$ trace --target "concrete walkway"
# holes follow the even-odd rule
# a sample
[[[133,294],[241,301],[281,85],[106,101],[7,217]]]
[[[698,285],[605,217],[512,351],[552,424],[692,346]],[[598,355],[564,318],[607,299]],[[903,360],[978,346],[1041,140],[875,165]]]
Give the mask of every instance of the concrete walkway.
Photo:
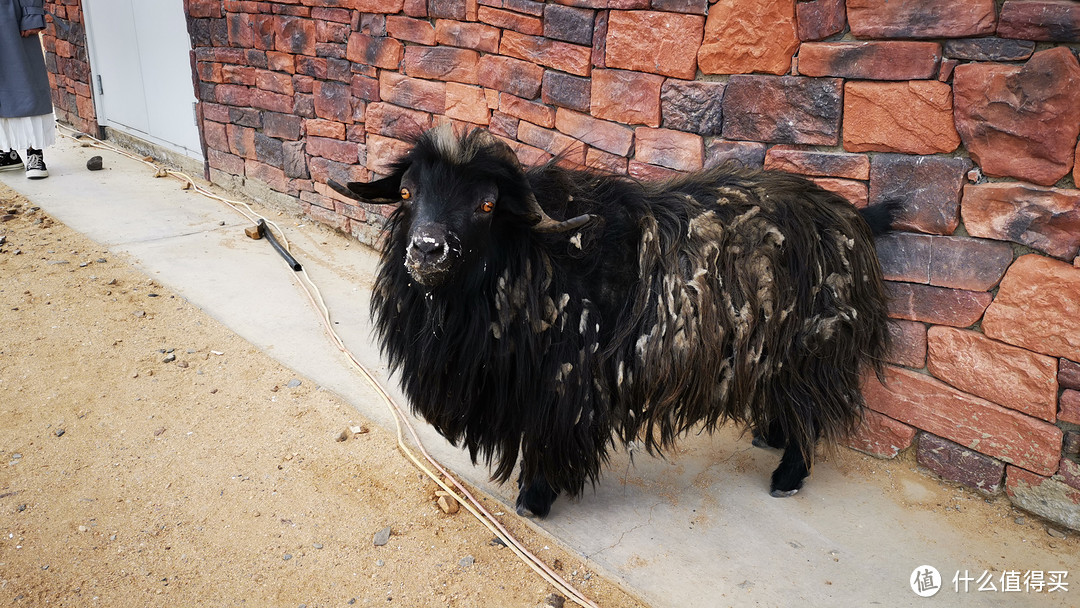
[[[910,471],[907,463],[881,463],[845,450],[817,466],[804,491],[789,499],[772,499],[766,490],[779,454],[754,448],[733,430],[689,438],[667,459],[616,454],[602,483],[578,501],[559,500],[541,527],[654,606],[689,608],[721,606],[912,606],[933,603],[944,606],[1080,606],[1080,566],[1076,539],[1050,540],[1035,517],[1018,526],[1009,510]],[[387,426],[391,418],[331,343],[289,269],[266,242],[245,238],[246,221],[221,203],[181,190],[176,179],[156,179],[145,165],[63,139],[46,153],[52,177],[30,182],[19,173],[0,173],[0,179],[61,221],[130,261],[284,364],[344,397],[368,418]],[[367,308],[376,255],[371,249],[301,219],[263,208],[263,213],[282,224],[300,261],[320,286],[345,343],[400,397],[371,339]],[[422,424],[430,451],[466,479],[507,504],[506,513],[513,514],[514,487],[492,486],[486,473]],[[1068,571],[1072,565],[1068,593],[1000,592],[1002,571]],[[944,578],[941,592],[929,600],[918,597],[908,585],[912,571],[924,564],[935,566]],[[952,575],[967,570],[975,578],[989,570],[998,592],[953,590]],[[101,153],[106,169],[94,173],[84,169],[87,158]]]

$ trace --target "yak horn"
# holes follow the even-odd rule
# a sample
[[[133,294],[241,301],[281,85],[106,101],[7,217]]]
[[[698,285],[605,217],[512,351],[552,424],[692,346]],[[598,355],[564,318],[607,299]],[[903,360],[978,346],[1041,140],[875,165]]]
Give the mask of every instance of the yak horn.
[[[555,233],[571,231],[585,226],[594,220],[596,216],[589,214],[585,214],[562,221],[556,220],[547,215],[539,205],[534,196],[528,196],[529,214],[536,220],[532,226],[532,230],[543,233]]]

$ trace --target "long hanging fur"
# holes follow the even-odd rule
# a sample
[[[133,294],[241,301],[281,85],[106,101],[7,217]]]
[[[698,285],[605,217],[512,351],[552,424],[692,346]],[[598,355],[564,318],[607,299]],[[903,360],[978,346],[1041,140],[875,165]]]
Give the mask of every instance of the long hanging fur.
[[[887,348],[886,305],[871,229],[852,205],[802,178],[728,166],[657,184],[549,165],[527,170],[525,183],[510,188],[513,172],[468,134],[460,145],[470,153],[457,158],[434,138],[424,136],[398,169],[448,170],[463,180],[492,180],[500,184],[500,207],[512,209],[529,190],[552,218],[591,214],[598,220],[570,234],[537,234],[515,214],[495,215],[488,239],[481,248],[462,243],[470,255],[449,284],[429,289],[415,283],[403,265],[413,209],[403,205],[391,217],[371,306],[382,348],[416,410],[453,444],[467,447],[473,459],[493,465],[493,478],[506,482],[520,456],[523,479],[544,478],[554,491],[575,495],[597,479],[611,447],[640,439],[651,452],[665,449],[682,434],[700,426],[710,431],[729,420],[756,429],[779,428],[802,448],[811,450],[819,437],[832,442],[854,429],[861,417],[860,377],[867,367],[880,369]]]

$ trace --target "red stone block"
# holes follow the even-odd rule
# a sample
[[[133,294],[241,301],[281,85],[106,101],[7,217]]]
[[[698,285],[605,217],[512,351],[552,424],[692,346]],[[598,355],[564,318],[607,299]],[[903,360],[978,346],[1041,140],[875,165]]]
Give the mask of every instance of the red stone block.
[[[517,128],[520,120],[501,113],[497,111],[493,111],[489,124],[489,131],[506,139],[516,140],[517,136]]]
[[[412,18],[399,15],[389,15],[386,20],[387,33],[390,37],[400,40],[413,42],[424,45],[434,45],[436,41],[435,29],[430,21]]]
[[[350,88],[353,96],[365,101],[380,101],[379,92],[379,84],[377,79],[358,75],[354,75],[352,79]]]
[[[1005,274],[994,302],[987,311],[981,327],[988,337],[1044,354],[1080,361],[1080,270],[1067,263],[1035,254],[1028,254],[1017,259]]]
[[[961,157],[925,157],[891,154],[876,154],[871,160],[869,192],[871,204],[879,204],[889,201],[899,201],[902,207],[894,225],[898,228],[933,234],[953,234],[959,223],[961,191],[965,183],[965,174],[971,166],[969,161]]]
[[[1059,385],[1063,388],[1080,390],[1080,363],[1061,358],[1059,362],[1058,377]]]
[[[526,0],[502,0],[502,8],[516,12],[530,15],[538,17],[544,15],[545,5],[544,1]],[[491,3],[490,6],[495,6],[497,3]]]
[[[579,166],[583,166],[585,162],[585,145],[571,137],[550,129],[543,128],[526,121],[521,121],[518,126],[517,133],[519,141],[545,151],[555,156],[559,156],[566,159]]]
[[[294,92],[303,93],[312,93],[314,90],[315,79],[309,76],[300,74],[292,75],[292,87]]]
[[[885,280],[913,283],[928,284],[930,280],[932,236],[905,232],[891,232],[875,238],[875,245]]]
[[[956,482],[987,495],[996,495],[1002,490],[1005,471],[1005,463],[959,445],[953,442],[928,433],[921,433],[919,437],[916,455],[917,462],[942,478],[948,481]]]
[[[911,446],[916,433],[916,429],[872,410],[865,410],[861,424],[855,432],[844,440],[844,445],[861,452],[880,458],[890,459],[895,457],[902,451]]]
[[[1058,419],[1064,422],[1075,424],[1080,424],[1080,391],[1072,389],[1066,389],[1062,394],[1060,400],[1060,408],[1058,412]]]
[[[947,84],[935,81],[877,82],[850,81],[845,84],[843,109],[843,145],[845,150],[857,152],[872,151],[929,154],[953,152],[960,144],[960,139],[953,122],[953,107],[951,89]]]
[[[820,152],[782,145],[770,147],[765,158],[765,169],[777,170],[804,175],[844,178],[858,180],[869,180],[870,162],[866,155],[831,152]]]
[[[498,110],[505,114],[549,129],[555,126],[555,109],[546,105],[526,100],[508,93],[502,93],[499,98]]]
[[[858,208],[865,208],[868,204],[868,193],[866,184],[863,182],[838,178],[818,177],[810,177],[809,180],[825,190],[839,195]]]
[[[1057,359],[992,340],[977,332],[937,326],[928,331],[929,370],[933,375],[957,388],[1004,406],[1053,423],[1057,413]]]
[[[393,14],[400,13],[403,8],[404,0],[351,0],[351,7],[363,13],[378,13]]]
[[[405,141],[413,139],[432,127],[432,117],[428,113],[401,107],[386,103],[373,103],[368,106],[367,117],[365,128],[367,132]]]
[[[358,160],[358,148],[356,143],[335,139],[321,137],[309,136],[305,138],[307,152],[313,156],[317,156],[344,163],[355,164]]]
[[[1044,474],[1053,474],[1058,468],[1063,431],[1055,426],[957,390],[927,375],[890,366],[886,372],[886,384],[882,385],[873,375],[869,375],[863,389],[867,405],[873,410],[917,428],[922,429],[994,458]]]
[[[779,143],[824,145],[831,146],[839,143],[840,131],[842,83],[841,79],[786,76],[735,75],[730,78],[726,87],[723,102],[724,125],[722,130],[724,138]]]
[[[937,78],[938,82],[948,82],[951,80],[953,73],[959,62],[954,59],[942,59],[940,69]]]
[[[1074,530],[1080,530],[1080,491],[1056,479],[1044,477],[1015,466],[1008,466],[1006,470],[1006,492],[1012,504]]]
[[[446,83],[410,78],[385,69],[380,74],[380,98],[384,101],[409,108],[440,114],[445,111],[445,91]]]
[[[316,38],[318,42],[329,43],[346,43],[351,30],[348,23],[341,23],[315,18],[316,30]]]
[[[891,342],[890,350],[886,358],[887,362],[917,369],[925,367],[927,348],[927,328],[925,324],[918,322],[894,319],[890,319],[888,325]]]
[[[1064,483],[1072,488],[1080,489],[1080,464],[1066,458],[1061,459],[1058,473]],[[1080,441],[1080,433],[1074,431],[1070,431],[1066,433],[1075,435],[1079,443]]]
[[[286,73],[274,72],[267,70],[254,70],[254,83],[257,88],[290,96],[294,94],[293,80],[291,75]]]
[[[346,129],[345,125],[339,122],[321,119],[309,119],[304,121],[305,135],[344,140],[346,135]]]
[[[541,100],[546,104],[564,107],[583,112],[589,112],[591,101],[591,81],[587,78],[579,77],[555,71],[547,70],[543,76],[542,83]]]
[[[352,15],[351,11],[345,8],[334,8],[312,7],[311,17],[316,20],[349,24],[351,23]]]
[[[961,212],[968,232],[975,236],[1012,241],[1038,249],[1061,259],[1070,260],[1080,251],[1080,190],[1047,188],[1012,182],[999,182],[982,184],[969,184],[964,189]]]
[[[543,34],[543,23],[542,19],[513,12],[480,5],[478,12],[478,18],[480,22],[502,29],[515,31],[523,34],[539,36]]]
[[[941,56],[941,45],[933,42],[901,41],[882,42],[804,42],[799,49],[799,73],[804,76],[829,76],[856,79],[883,80],[904,80],[927,79],[936,76]]]
[[[799,38],[796,29],[795,4],[789,0],[761,0],[757,2],[747,2],[740,0],[718,0],[711,7],[704,29],[703,43],[698,53],[698,65],[704,74],[745,74],[753,72],[761,72],[779,75],[787,73],[791,67],[791,60],[799,45]]]
[[[545,37],[583,45],[591,45],[593,40],[594,24],[596,11],[590,9],[580,8],[558,4],[545,4],[539,3],[542,7],[544,21],[543,33]]]
[[[629,154],[633,141],[633,130],[628,127],[615,123],[598,119],[588,115],[563,108],[558,108],[556,112],[556,129],[589,145],[619,156],[625,156]]]
[[[702,41],[705,19],[697,15],[684,15],[655,11],[613,11],[609,14],[606,44],[606,67],[652,73],[693,81],[697,71],[697,51]]]
[[[406,74],[413,77],[456,82],[467,84],[477,84],[479,80],[479,52],[451,47],[436,47],[408,46],[405,51],[404,63]]]
[[[513,58],[496,55],[483,55],[479,61],[479,84],[486,88],[507,92],[526,99],[533,99],[539,94],[544,73],[544,69],[533,63]]]
[[[624,157],[612,154],[599,149],[589,147],[586,153],[586,166],[590,168],[617,174],[625,174],[628,169],[628,160]]]
[[[222,4],[220,0],[187,0],[186,5],[186,9],[189,16],[195,18],[219,18],[223,16],[222,9]]]
[[[202,128],[203,136],[207,146],[214,149],[222,151],[230,151],[229,140],[226,130],[226,125],[208,120],[203,122]]]
[[[988,291],[996,286],[1013,260],[1012,247],[1005,243],[964,237],[948,236],[932,236],[932,249],[929,269],[930,275],[930,284],[943,287],[949,287],[977,291]]]
[[[1051,185],[1063,177],[1072,169],[1076,142],[1080,128],[1080,63],[1066,47],[1058,47],[1037,53],[1023,66],[977,63],[958,66],[954,75],[957,127],[970,154],[987,175],[1014,177],[1044,185]]]
[[[632,178],[644,181],[663,181],[679,177],[684,174],[676,170],[631,159],[628,163],[627,174]]]
[[[221,104],[232,106],[250,106],[252,97],[252,89],[246,86],[221,84],[217,86],[214,90],[215,101]]]
[[[516,141],[508,141],[508,143],[515,153],[521,163],[526,167],[542,165],[550,161],[553,157],[551,154],[534,146],[532,146]]]
[[[211,168],[234,175],[241,176],[244,174],[244,159],[228,152],[219,151],[211,148],[207,150],[207,161]]]
[[[668,129],[640,127],[635,130],[635,160],[680,171],[694,171],[702,169],[704,161],[704,148],[702,136]]]
[[[918,284],[886,281],[885,289],[889,302],[889,317],[959,327],[969,327],[980,319],[993,298],[989,293],[944,288]]]
[[[435,23],[435,37],[438,44],[471,49],[485,53],[497,53],[501,36],[499,29],[488,25],[440,19]]]
[[[295,57],[291,54],[272,51],[267,51],[266,55],[267,57],[268,69],[276,72],[295,73]]]
[[[296,140],[300,138],[303,120],[301,117],[282,113],[267,112],[262,114],[263,121],[263,133],[268,136],[280,139],[292,140]]]
[[[467,0],[428,0],[427,5],[428,16],[435,18],[442,18],[462,20],[468,19]]]
[[[753,168],[762,168],[767,146],[759,142],[727,141],[717,138],[706,143],[705,168],[713,168],[728,163]]]
[[[1080,464],[1078,464],[1063,458],[1058,471],[1066,478],[1066,483],[1074,487],[1080,488]],[[1063,453],[1067,455],[1075,455],[1080,454],[1080,431],[1069,430],[1064,432],[1063,445]]]
[[[224,105],[208,102],[202,102],[200,105],[202,112],[203,119],[224,123],[230,122],[229,112],[230,108]]]
[[[662,76],[622,70],[598,69],[593,72],[590,108],[591,114],[597,118],[631,124],[643,124],[655,127],[660,126],[660,91],[664,80]]]
[[[304,55],[315,55],[315,46],[317,41],[314,20],[280,15],[275,17],[274,32],[274,50]]]
[[[255,131],[253,128],[227,124],[226,128],[228,140],[229,151],[240,157],[251,158],[255,158],[255,148],[254,141]]]
[[[376,37],[360,33],[353,33],[349,38],[347,46],[346,58],[350,61],[388,70],[397,70],[404,56],[404,46],[399,42],[391,38]]]
[[[314,85],[314,92],[315,112],[318,117],[333,120],[344,123],[351,123],[353,118],[350,87],[342,83],[322,81],[316,81]]]
[[[857,38],[955,38],[991,34],[995,31],[996,17],[994,0],[907,0],[903,2],[891,2],[887,0],[847,0],[847,18],[853,36]]]
[[[846,28],[847,22],[844,0],[811,0],[796,2],[797,29],[800,40],[820,40],[841,32]]]
[[[392,164],[405,155],[412,147],[411,143],[374,134],[369,134],[367,144],[367,168],[373,172],[382,175],[386,175],[392,170]]]
[[[996,35],[1006,38],[1045,41],[1080,42],[1080,4],[1073,0],[1006,0],[1002,6]]]
[[[528,61],[579,76],[588,76],[591,68],[591,48],[535,36],[530,36],[507,30],[503,32],[500,48],[501,54]]]
[[[481,125],[487,125],[489,120],[489,110],[487,106],[484,90],[478,86],[449,82],[446,88],[446,106],[445,115],[454,119]]]

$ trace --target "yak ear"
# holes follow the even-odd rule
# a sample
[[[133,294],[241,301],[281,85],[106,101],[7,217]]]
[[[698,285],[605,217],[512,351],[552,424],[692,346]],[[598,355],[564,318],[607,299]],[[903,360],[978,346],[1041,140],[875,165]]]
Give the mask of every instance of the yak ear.
[[[366,183],[362,182],[349,182],[343,185],[331,179],[326,182],[329,187],[342,195],[353,199],[384,203],[396,203],[401,202],[400,187],[402,172],[397,172],[385,178]]]

